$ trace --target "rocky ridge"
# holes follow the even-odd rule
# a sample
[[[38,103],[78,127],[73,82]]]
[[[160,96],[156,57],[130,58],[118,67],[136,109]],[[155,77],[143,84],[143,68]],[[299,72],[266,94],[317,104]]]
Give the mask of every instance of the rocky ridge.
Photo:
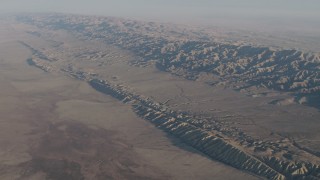
[[[241,146],[234,140],[227,138],[229,137],[222,132],[224,128],[213,130],[208,130],[201,128],[205,123],[199,118],[183,112],[176,112],[169,109],[164,105],[153,101],[152,99],[131,93],[127,91],[125,86],[119,85],[114,86],[104,80],[94,79],[90,79],[89,84],[98,91],[111,96],[125,103],[132,104],[133,110],[141,117],[151,122],[161,129],[173,135],[192,147],[214,159],[242,170],[270,179],[281,179],[320,178],[320,166],[306,162],[297,162],[280,159],[272,156],[260,156],[249,153],[251,152],[245,146]],[[256,148],[262,147],[257,144],[268,146],[266,142],[256,142],[253,139]],[[239,139],[245,140],[245,136]],[[214,124],[220,124],[217,122],[213,123]]]
[[[103,79],[97,74],[83,70],[79,70],[75,65],[69,64],[64,67],[54,65],[59,58],[52,57],[46,51],[37,49],[25,43],[21,43],[33,52],[32,58],[27,60],[28,64],[39,68],[47,72],[54,71],[63,73],[74,78],[86,81],[95,89],[105,94],[110,95],[124,103],[131,104],[133,109],[140,117],[149,121],[156,125],[156,126],[178,138],[183,142],[191,146],[209,157],[239,169],[270,179],[320,179],[319,160],[317,153],[307,151],[300,147],[297,148],[294,142],[289,139],[284,139],[274,142],[266,141],[250,137],[241,130],[223,122],[216,121],[214,117],[206,117],[186,112],[179,112],[171,110],[163,103],[159,103],[149,98],[133,93],[125,84],[115,84]],[[311,162],[310,159],[295,158],[302,155],[306,155],[313,158]],[[47,59],[56,59],[56,61],[50,61]],[[136,63],[141,66],[141,61]],[[96,57],[93,52],[92,57]]]
[[[67,68],[63,68],[55,71],[59,71],[65,73],[73,78],[87,81],[92,87],[98,91],[111,96],[126,104],[130,104],[137,115],[144,119],[149,121],[159,128],[171,134],[200,152],[215,160],[217,160],[231,166],[268,179],[299,179],[303,178],[314,179],[320,178],[320,166],[309,162],[289,160],[292,156],[291,148],[286,145],[281,145],[281,142],[275,143],[271,142],[267,142],[253,138],[247,135],[239,129],[230,126],[214,120],[214,117],[203,117],[185,112],[178,112],[171,110],[164,104],[156,102],[150,98],[130,92],[126,86],[121,84],[113,84],[105,80],[99,79],[99,75],[78,70],[70,64]],[[37,61],[33,61],[34,64],[29,64],[44,70],[42,65],[37,65]],[[268,150],[272,150],[272,156],[268,155]],[[282,158],[276,157],[280,154],[284,155]]]
[[[20,21],[32,24],[42,28],[55,29],[63,29],[68,30],[76,34],[79,38],[86,39],[95,39],[132,51],[143,59],[132,64],[143,65],[151,61],[155,61],[158,68],[195,81],[201,73],[209,73],[219,77],[219,83],[211,83],[214,85],[222,83],[239,91],[249,89],[252,87],[272,89],[281,92],[289,92],[294,98],[293,102],[319,107],[320,93],[320,56],[316,53],[307,53],[292,49],[277,49],[270,47],[264,47],[240,44],[234,44],[226,42],[215,42],[209,35],[202,33],[197,33],[193,31],[179,28],[175,29],[171,27],[155,23],[144,23],[136,21],[113,18],[53,14],[51,15],[18,17]]]

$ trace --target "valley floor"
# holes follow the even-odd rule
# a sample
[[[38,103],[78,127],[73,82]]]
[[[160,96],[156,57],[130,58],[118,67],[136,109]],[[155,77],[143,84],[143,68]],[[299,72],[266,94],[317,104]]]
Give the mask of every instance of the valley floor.
[[[51,45],[43,40],[39,40],[25,33],[23,28],[2,22],[0,28],[0,175],[0,179],[6,180],[19,179],[78,179],[211,179],[257,179],[256,177],[211,159],[189,147],[158,129],[148,122],[138,117],[133,111],[131,107],[96,91],[85,82],[73,79],[63,74],[55,72],[48,73],[28,65],[26,60],[32,56],[32,52],[20,43],[20,41],[32,42],[43,47],[47,47]]]

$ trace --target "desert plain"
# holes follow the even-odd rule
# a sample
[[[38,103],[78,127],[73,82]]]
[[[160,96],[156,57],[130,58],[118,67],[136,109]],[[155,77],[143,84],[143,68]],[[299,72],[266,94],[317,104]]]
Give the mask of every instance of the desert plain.
[[[140,179],[252,179],[319,178],[320,148],[320,112],[316,105],[312,104],[297,103],[292,94],[265,87],[250,87],[237,90],[216,75],[206,72],[199,73],[196,79],[185,78],[179,70],[173,73],[167,70],[162,70],[154,60],[144,62],[142,57],[133,51],[120,47],[97,38],[89,38],[65,29],[57,29],[38,26],[8,18],[0,21],[0,168],[0,179]],[[94,85],[96,81],[101,88],[107,87],[112,90],[101,90]],[[158,122],[160,115],[164,120]]]

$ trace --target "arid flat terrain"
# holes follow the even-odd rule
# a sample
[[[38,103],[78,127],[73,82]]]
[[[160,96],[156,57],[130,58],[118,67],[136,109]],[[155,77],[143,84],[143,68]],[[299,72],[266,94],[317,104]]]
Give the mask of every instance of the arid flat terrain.
[[[198,34],[196,30],[178,26],[134,21],[114,18],[54,14],[26,15],[10,19],[2,20],[0,34],[0,85],[1,118],[0,159],[0,179],[261,179],[299,179],[303,178],[314,179],[320,178],[320,138],[319,71],[320,67],[319,54],[315,52],[303,52],[298,50],[256,46],[235,42],[219,41],[204,32]]]
[[[32,57],[32,52],[19,41],[37,44],[43,47],[53,47],[49,41],[40,38],[36,39],[25,32],[27,27],[1,22],[0,33],[0,82],[1,86],[0,95],[1,132],[0,141],[0,179],[6,180],[21,179],[64,179],[68,180],[73,179],[77,180],[82,179],[212,179],[212,177],[223,177],[227,179],[242,177],[246,179],[256,179],[256,177],[247,174],[209,158],[171,136],[158,129],[148,122],[138,117],[133,111],[130,106],[117,101],[110,96],[106,96],[94,90],[87,83],[56,72],[48,73],[28,65],[27,60]],[[82,46],[81,41],[75,41],[71,46]],[[68,41],[74,41],[70,37]]]

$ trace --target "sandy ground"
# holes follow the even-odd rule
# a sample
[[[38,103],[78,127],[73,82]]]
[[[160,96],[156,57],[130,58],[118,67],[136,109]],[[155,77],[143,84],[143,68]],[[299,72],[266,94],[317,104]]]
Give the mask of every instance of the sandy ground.
[[[252,176],[218,162],[211,160],[162,132],[149,123],[139,118],[132,112],[131,107],[99,93],[90,88],[85,82],[75,80],[62,74],[54,73],[47,73],[27,65],[26,61],[31,55],[28,49],[22,46],[18,41],[23,40],[33,41],[33,39],[21,32],[11,28],[9,24],[2,23],[0,27],[0,170],[0,179],[82,179],[257,179]],[[48,45],[40,43],[44,47]]]

